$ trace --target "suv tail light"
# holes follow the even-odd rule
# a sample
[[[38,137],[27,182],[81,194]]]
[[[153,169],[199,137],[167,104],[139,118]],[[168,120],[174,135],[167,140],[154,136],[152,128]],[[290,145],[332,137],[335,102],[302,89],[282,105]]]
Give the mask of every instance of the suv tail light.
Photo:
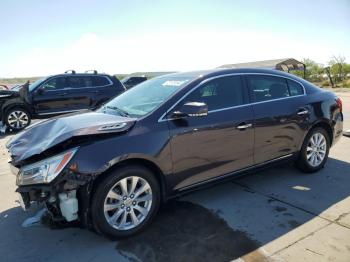
[[[341,113],[342,111],[342,101],[339,97],[338,99],[337,97],[336,102],[340,110]]]

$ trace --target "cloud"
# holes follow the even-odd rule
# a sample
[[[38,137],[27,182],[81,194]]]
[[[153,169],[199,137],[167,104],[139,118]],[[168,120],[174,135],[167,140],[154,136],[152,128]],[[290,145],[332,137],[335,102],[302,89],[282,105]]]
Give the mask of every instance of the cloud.
[[[309,57],[321,62],[325,62],[333,54],[331,48],[321,44],[312,45],[296,39],[259,32],[235,31],[229,32],[216,32],[195,31],[191,32],[168,32],[161,35],[155,34],[139,35],[127,37],[107,37],[91,33],[82,35],[75,41],[68,45],[56,48],[35,48],[13,61],[0,71],[9,77],[22,76],[40,76],[60,73],[72,68],[80,72],[91,69],[112,74],[119,73],[128,73],[140,71],[181,71],[214,68],[223,64],[289,57],[300,59],[304,57]]]

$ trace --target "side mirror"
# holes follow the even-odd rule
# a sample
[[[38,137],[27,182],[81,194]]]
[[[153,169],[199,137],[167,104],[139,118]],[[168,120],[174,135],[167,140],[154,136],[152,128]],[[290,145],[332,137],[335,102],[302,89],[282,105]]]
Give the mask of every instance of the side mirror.
[[[42,95],[44,93],[44,89],[40,87],[37,91],[37,94]]]
[[[188,102],[181,106],[179,110],[175,111],[171,114],[171,118],[180,119],[180,118],[189,117],[194,117],[207,116],[208,114],[208,108],[207,104],[200,102]]]

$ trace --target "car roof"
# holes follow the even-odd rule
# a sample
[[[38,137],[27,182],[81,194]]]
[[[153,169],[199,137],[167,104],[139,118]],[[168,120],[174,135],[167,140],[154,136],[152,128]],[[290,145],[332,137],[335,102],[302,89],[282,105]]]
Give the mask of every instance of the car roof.
[[[271,74],[283,77],[291,78],[298,81],[302,80],[298,77],[289,73],[284,72],[277,70],[268,69],[248,68],[232,68],[228,69],[222,68],[214,68],[216,69],[185,72],[171,73],[173,74],[164,75],[162,76],[183,77],[187,77],[195,79],[198,78],[208,78],[222,75],[231,74]]]
[[[90,73],[64,73],[62,74],[57,74],[48,76],[47,78],[59,76],[67,76],[65,77],[70,76],[102,76],[111,77],[110,75],[102,73],[96,73],[98,74]]]

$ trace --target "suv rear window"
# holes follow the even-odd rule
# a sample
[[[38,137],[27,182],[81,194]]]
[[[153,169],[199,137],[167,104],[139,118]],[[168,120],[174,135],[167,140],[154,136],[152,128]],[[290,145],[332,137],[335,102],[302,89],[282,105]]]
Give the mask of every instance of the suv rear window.
[[[98,87],[110,85],[110,82],[106,77],[102,76],[92,76],[93,87],[94,86]]]
[[[79,88],[98,87],[105,86],[110,84],[109,80],[106,77],[102,76],[72,76],[70,77],[69,78],[69,83],[71,88]]]

